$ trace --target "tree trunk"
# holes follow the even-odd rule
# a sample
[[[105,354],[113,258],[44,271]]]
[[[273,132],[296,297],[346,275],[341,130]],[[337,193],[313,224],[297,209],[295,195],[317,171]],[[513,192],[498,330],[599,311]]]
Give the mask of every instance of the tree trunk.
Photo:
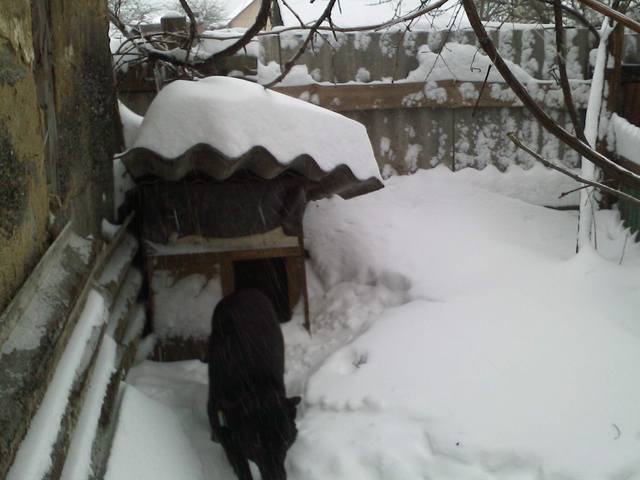
[[[605,73],[608,55],[607,42],[609,35],[614,28],[610,26],[608,18],[603,18],[603,23],[600,33],[600,40],[598,48],[587,108],[584,133],[587,141],[591,148],[595,149],[596,145],[603,93]],[[594,188],[589,187],[582,190],[580,194],[580,205],[577,250],[580,251],[588,245],[594,245],[593,225],[594,207],[596,202],[592,199]],[[582,157],[582,166],[581,177],[591,181],[596,181],[596,173],[595,166],[588,158]]]

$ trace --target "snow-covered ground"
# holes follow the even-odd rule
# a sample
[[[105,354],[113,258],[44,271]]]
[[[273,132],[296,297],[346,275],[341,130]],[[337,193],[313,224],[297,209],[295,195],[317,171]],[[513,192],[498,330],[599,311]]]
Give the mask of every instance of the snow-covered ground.
[[[614,210],[596,213],[598,252],[584,251],[575,255],[577,213],[542,208],[572,186],[537,168],[528,173],[517,170],[501,175],[491,170],[454,172],[439,168],[404,177],[391,177],[383,190],[348,201],[335,198],[310,204],[305,219],[306,244],[312,255],[308,267],[313,336],[306,335],[300,314],[284,327],[287,350],[287,383],[290,393],[305,397],[298,414],[299,435],[286,460],[290,480],[534,479],[541,480],[640,479],[640,259],[640,248],[632,242]],[[123,402],[122,416],[109,465],[108,479],[235,479],[220,448],[210,441],[205,407],[207,392],[206,366],[197,362],[162,364],[144,361],[131,371]]]

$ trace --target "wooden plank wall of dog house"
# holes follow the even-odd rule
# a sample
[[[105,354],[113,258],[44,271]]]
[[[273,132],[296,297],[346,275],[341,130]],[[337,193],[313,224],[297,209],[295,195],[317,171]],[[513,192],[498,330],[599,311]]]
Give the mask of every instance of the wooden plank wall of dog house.
[[[233,263],[232,259],[227,257],[221,260],[221,284],[223,295],[226,296],[234,291],[235,279]]]

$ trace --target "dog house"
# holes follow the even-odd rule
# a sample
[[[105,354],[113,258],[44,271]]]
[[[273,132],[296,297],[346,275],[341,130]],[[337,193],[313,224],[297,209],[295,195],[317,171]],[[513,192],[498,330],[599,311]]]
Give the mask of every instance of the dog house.
[[[303,216],[307,202],[335,194],[349,198],[382,188],[379,172],[366,131],[362,125],[345,117],[305,102],[271,91],[247,81],[225,77],[210,77],[197,82],[176,81],[164,88],[152,102],[131,148],[122,154],[122,161],[136,183],[135,192],[139,231],[149,287],[149,316],[159,340],[155,357],[170,360],[205,356],[211,316],[217,300],[239,288],[260,288],[271,298],[281,321],[288,321],[295,311],[304,316],[305,326],[310,327],[306,284]]]

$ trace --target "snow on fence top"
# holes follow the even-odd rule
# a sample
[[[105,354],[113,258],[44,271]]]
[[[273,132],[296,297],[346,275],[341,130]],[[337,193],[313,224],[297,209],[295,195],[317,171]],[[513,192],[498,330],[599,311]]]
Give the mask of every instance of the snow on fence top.
[[[639,165],[640,165],[640,128],[630,123],[625,119],[614,114],[611,119],[612,130],[613,130],[615,137],[615,148],[616,154],[625,158]]]
[[[193,170],[199,170],[219,180],[227,178],[239,169],[248,169],[265,178],[272,178],[286,170],[293,170],[314,181],[324,181],[322,188],[325,194],[337,193],[346,198],[381,188],[380,174],[366,130],[362,124],[341,115],[297,99],[269,90],[248,81],[226,77],[209,77],[197,82],[187,81],[175,81],[164,88],[152,102],[140,128],[133,146],[122,155],[126,167],[133,176],[157,175],[168,180],[177,180]]]
[[[454,29],[422,28],[418,27],[408,31],[391,30],[338,33],[325,32],[311,48],[307,49],[297,61],[298,67],[306,67],[307,82],[349,83],[394,82],[405,79],[422,63],[429,63],[433,67],[435,58],[440,55],[436,68],[453,58],[466,46],[479,54],[466,59],[466,72],[460,69],[442,70],[439,75],[441,79],[447,78],[461,81],[470,74],[477,73],[478,55],[482,55],[482,50],[473,31],[466,28]],[[556,82],[555,34],[553,29],[539,25],[509,24],[487,26],[488,33],[505,60],[519,66],[527,75],[535,79]],[[259,69],[282,63],[298,51],[309,32],[298,30],[288,30],[277,35],[260,37]],[[594,39],[586,28],[567,28],[566,33],[567,48],[566,59],[568,77],[573,80],[583,80],[590,77],[589,66],[589,52],[593,47]],[[640,63],[639,35],[627,32],[624,44],[623,63]],[[421,76],[420,81],[434,81],[438,79],[434,72]],[[429,55],[421,60],[420,54],[426,47],[433,53],[429,62]],[[263,73],[264,80],[270,80],[274,77],[266,69]],[[456,63],[462,67],[463,62],[460,58]]]

